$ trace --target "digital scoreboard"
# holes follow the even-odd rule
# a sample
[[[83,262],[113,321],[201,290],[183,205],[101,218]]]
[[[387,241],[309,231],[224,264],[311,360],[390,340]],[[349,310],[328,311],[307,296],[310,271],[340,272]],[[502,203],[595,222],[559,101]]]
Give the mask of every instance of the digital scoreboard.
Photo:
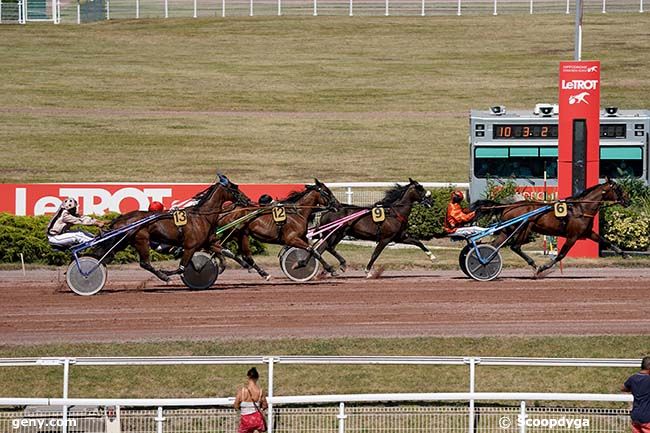
[[[552,198],[557,186],[558,148],[558,105],[538,104],[534,110],[526,111],[522,110],[508,111],[503,107],[495,106],[488,110],[471,110],[470,115],[470,198],[475,201],[483,196],[489,179],[497,183],[503,183],[508,179],[515,180],[524,198],[535,199]],[[600,111],[600,177],[620,178],[626,176],[634,176],[649,181],[650,110],[619,110],[611,107]],[[548,188],[544,190],[544,177]]]

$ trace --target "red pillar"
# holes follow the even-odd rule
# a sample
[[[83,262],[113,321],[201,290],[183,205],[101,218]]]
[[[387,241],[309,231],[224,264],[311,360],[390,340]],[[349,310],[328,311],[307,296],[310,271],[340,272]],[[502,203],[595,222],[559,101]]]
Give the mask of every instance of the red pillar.
[[[600,61],[572,61],[560,63],[559,86],[559,129],[558,152],[558,194],[560,199],[570,197],[599,182],[600,96]],[[599,252],[597,243],[587,240],[577,242],[569,253],[570,257],[598,257]],[[594,230],[599,230],[597,217],[594,221]],[[560,238],[559,248],[564,243]]]

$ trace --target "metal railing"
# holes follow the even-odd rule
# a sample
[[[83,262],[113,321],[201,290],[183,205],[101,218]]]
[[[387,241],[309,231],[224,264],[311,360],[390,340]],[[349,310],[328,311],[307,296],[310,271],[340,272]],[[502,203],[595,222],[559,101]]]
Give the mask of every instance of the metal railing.
[[[385,190],[394,186],[397,182],[346,182],[341,183],[327,183],[327,186],[332,190],[339,201],[346,204],[350,204],[362,206],[367,205],[371,205],[383,198]],[[429,189],[446,188],[457,188],[465,190],[469,190],[469,183],[464,183],[458,182],[454,183],[436,182],[421,182],[422,186]]]
[[[289,433],[365,431],[389,432],[502,433],[535,431],[535,419],[580,421],[582,431],[598,433],[621,433],[627,429],[629,420],[626,409],[560,408],[528,407],[526,401],[631,402],[631,396],[610,394],[528,393],[416,393],[412,394],[368,394],[270,397],[269,402],[278,407],[269,417],[269,432]],[[0,405],[82,406],[115,407],[122,432],[141,433],[209,433],[236,430],[237,414],[233,409],[219,409],[214,407],[232,405],[232,398],[179,399],[53,399],[0,399]],[[105,433],[106,412],[100,409],[95,413],[70,411],[70,416],[75,430],[87,433]],[[9,431],[8,424],[16,419],[54,418],[54,412],[43,411],[28,414],[18,411],[0,413],[0,430]],[[439,406],[443,402],[505,402],[517,401],[519,406],[491,407]],[[390,407],[373,405],[377,403],[393,403]],[[177,409],[181,407],[204,407],[200,409]],[[156,408],[143,411],[143,407]],[[32,433],[28,429],[21,433]]]
[[[214,356],[195,357],[191,356],[175,357],[130,357],[0,358],[0,367],[63,366],[63,398],[42,398],[28,399],[0,398],[0,405],[62,405],[62,419],[67,421],[67,406],[93,404],[127,406],[156,406],[160,412],[166,406],[230,406],[233,398],[199,399],[100,399],[75,399],[68,396],[70,366],[197,365],[245,365],[266,364],[268,369],[268,396],[271,433],[275,410],[273,405],[338,403],[342,408],[347,403],[364,403],[385,401],[400,402],[427,401],[468,401],[468,432],[474,432],[475,401],[512,400],[612,401],[624,402],[631,400],[629,395],[513,393],[480,393],[475,390],[476,366],[495,366],[578,367],[591,368],[595,367],[638,368],[641,360],[635,359],[549,358],[489,357],[470,357],[452,356],[434,357],[412,356],[240,356],[236,357]],[[469,393],[440,393],[310,396],[274,396],[275,368],[276,364],[309,364],[332,365],[348,364],[385,365],[468,365],[469,381]],[[68,433],[64,422],[63,433]]]
[[[162,0],[95,0],[88,1],[65,3],[62,10],[60,2],[56,2],[50,21],[57,23],[61,21],[80,23],[84,20],[158,18],[249,16],[268,15],[289,16],[325,15],[370,16],[493,15],[506,14],[529,14],[560,13],[569,14],[574,12],[572,0]],[[645,12],[645,0],[584,0],[585,13],[596,13]],[[18,20],[25,23],[9,11],[3,16],[3,6],[0,2],[0,23]],[[90,15],[81,14],[84,7],[92,8],[94,12]],[[101,10],[97,10],[97,4],[101,4]]]

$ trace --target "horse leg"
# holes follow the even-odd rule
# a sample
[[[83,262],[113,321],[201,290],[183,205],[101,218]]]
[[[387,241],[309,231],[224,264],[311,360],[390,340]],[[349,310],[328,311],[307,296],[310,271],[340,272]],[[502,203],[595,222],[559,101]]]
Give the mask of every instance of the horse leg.
[[[428,256],[432,263],[436,261],[436,257],[420,240],[413,238],[407,236],[403,239],[398,242],[400,243],[409,245],[413,245],[418,247]]]
[[[142,268],[152,273],[157,276],[161,280],[167,282],[171,279],[163,272],[154,268],[151,264],[150,260],[149,247],[149,241],[148,236],[138,236],[133,244],[134,247],[138,253],[139,257],[139,263]]]
[[[185,269],[190,262],[193,254],[197,251],[198,247],[188,248],[184,246],[183,249],[183,254],[180,261],[178,268],[176,270],[162,271],[165,274],[169,276],[172,275],[179,275],[184,273]]]
[[[528,265],[532,267],[536,272],[537,270],[537,265],[535,261],[521,249],[522,245],[518,244],[514,244],[510,246],[510,249],[523,259],[525,260]]]
[[[239,244],[243,259],[249,266],[256,270],[259,275],[267,281],[271,279],[270,275],[254,261],[250,248],[249,235],[241,233],[239,240]]]
[[[331,237],[326,242],[326,246],[325,250],[327,251],[339,261],[339,265],[341,272],[345,272],[347,269],[347,263],[345,259],[335,248],[343,238],[345,236],[345,232],[343,230],[341,233]]]
[[[578,239],[577,235],[572,237],[567,238],[563,246],[558,253],[558,255],[547,263],[539,267],[537,270],[536,276],[540,276],[546,271],[553,267],[556,263],[560,262],[566,255],[576,242]]]
[[[597,243],[602,242],[607,248],[611,248],[616,254],[621,255],[624,259],[628,259],[630,256],[622,250],[616,245],[611,242],[598,234],[592,231],[591,232],[588,237],[588,238]]]
[[[337,275],[333,267],[326,262],[320,253],[316,249],[311,247],[308,242],[302,239],[295,238],[290,241],[285,241],[286,245],[287,245],[303,249],[309,252],[309,255],[306,259],[296,263],[294,268],[304,267],[311,256],[315,257],[322,265],[326,272],[333,276]]]
[[[379,241],[376,246],[372,254],[371,258],[366,267],[364,271],[367,275],[367,277],[370,277],[370,271],[374,263],[385,248],[392,240],[392,238],[387,238]]]

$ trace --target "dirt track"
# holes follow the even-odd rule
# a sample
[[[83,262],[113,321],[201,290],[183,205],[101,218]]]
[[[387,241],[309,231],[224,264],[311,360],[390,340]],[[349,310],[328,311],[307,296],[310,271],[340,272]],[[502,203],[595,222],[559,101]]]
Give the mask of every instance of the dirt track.
[[[2,344],[28,344],[62,341],[143,341],[177,339],[216,339],[365,336],[390,337],[409,336],[496,335],[537,335],[642,334],[650,332],[650,269],[569,269],[562,275],[558,272],[543,280],[532,280],[525,270],[504,271],[500,280],[481,284],[461,277],[460,271],[387,271],[380,279],[366,280],[360,272],[353,272],[341,278],[320,280],[305,284],[292,283],[277,274],[272,282],[265,282],[255,275],[229,269],[221,277],[213,289],[193,292],[176,282],[169,285],[162,284],[139,269],[120,270],[109,268],[109,283],[100,294],[87,298],[74,295],[65,286],[63,271],[29,271],[25,279],[20,271],[0,271],[0,333]]]

